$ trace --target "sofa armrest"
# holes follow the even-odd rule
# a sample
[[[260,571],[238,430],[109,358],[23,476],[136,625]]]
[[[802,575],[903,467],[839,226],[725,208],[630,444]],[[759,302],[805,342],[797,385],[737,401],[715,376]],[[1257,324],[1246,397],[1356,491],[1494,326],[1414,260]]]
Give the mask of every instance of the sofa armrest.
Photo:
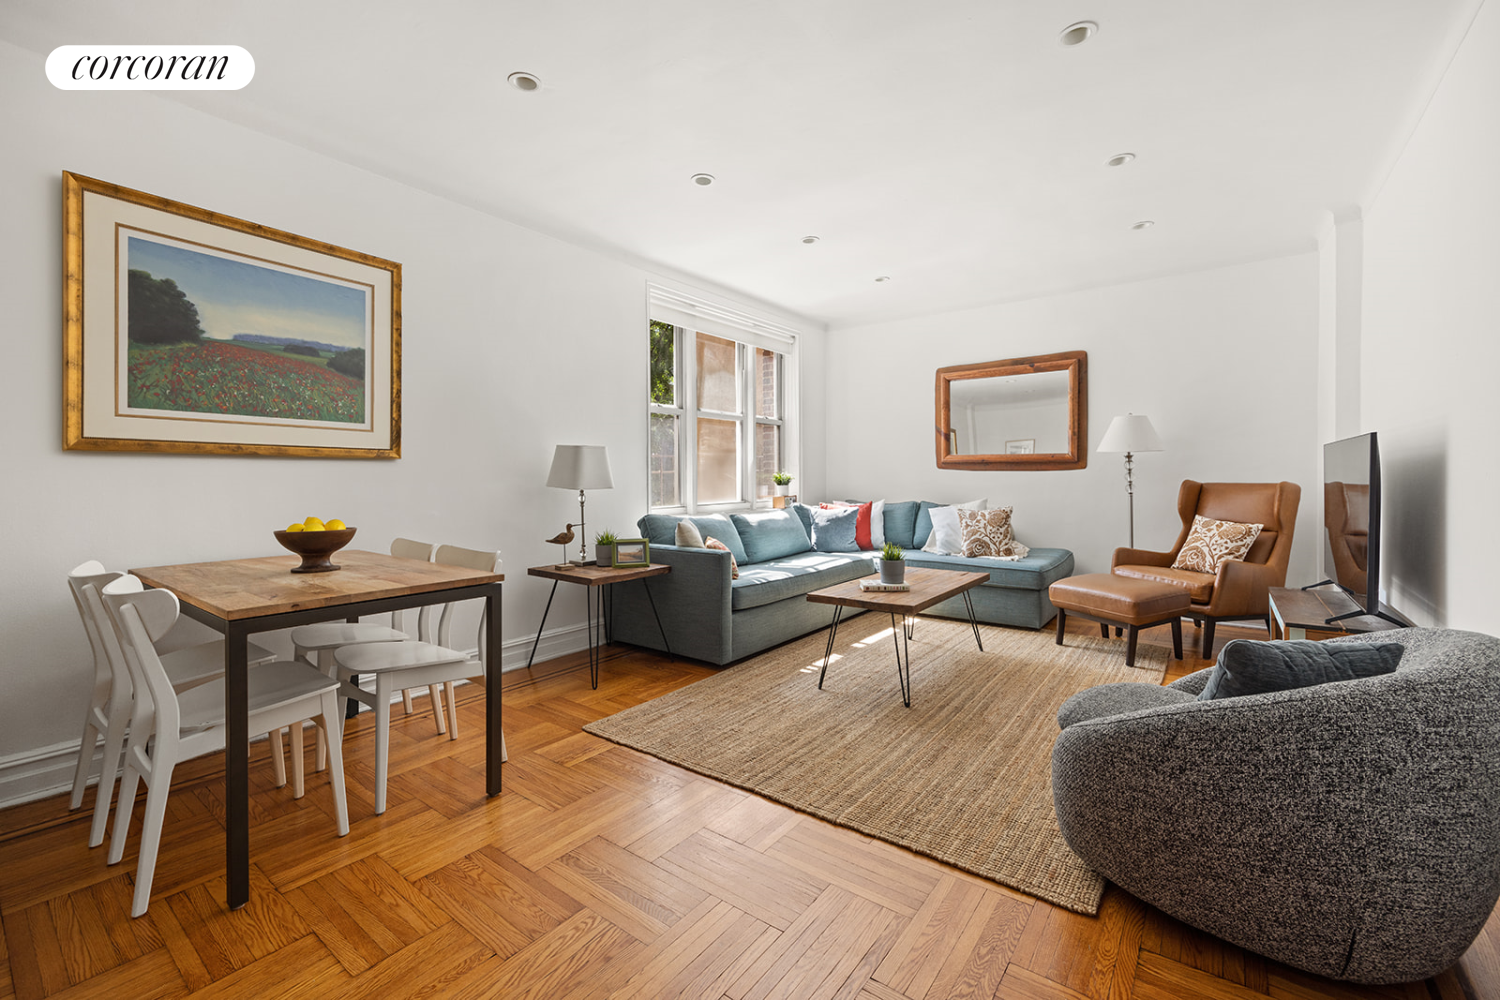
[[[1169,567],[1174,559],[1174,552],[1158,552],[1122,547],[1115,550],[1111,564],[1111,569],[1123,565],[1139,565],[1163,567]]]
[[[664,649],[661,632],[657,628],[658,615],[672,653],[715,663],[728,662],[731,645],[731,557],[728,551],[652,544],[650,552],[651,562],[672,566],[669,573],[644,580],[649,591],[633,582],[615,586],[616,609],[612,617],[614,637],[645,648]]]
[[[1395,982],[1432,975],[1456,961],[1483,925],[1500,893],[1500,871],[1492,862],[1500,831],[1495,741],[1487,731],[1497,699],[1455,713],[1454,705],[1474,702],[1462,686],[1416,671],[1291,691],[1179,705],[1078,723],[1061,732],[1053,748],[1052,773],[1057,819],[1065,840],[1091,867],[1132,894],[1213,935],[1319,974],[1368,982]]]
[[[1206,685],[1213,668],[1204,668],[1181,678],[1165,686],[1171,689],[1181,691],[1188,694],[1197,695],[1201,694]]]
[[[1220,565],[1217,575],[1213,595],[1203,612],[1209,615],[1266,615],[1269,611],[1269,588],[1282,586],[1285,582],[1285,569],[1268,563],[1248,563],[1237,560],[1230,560]]]

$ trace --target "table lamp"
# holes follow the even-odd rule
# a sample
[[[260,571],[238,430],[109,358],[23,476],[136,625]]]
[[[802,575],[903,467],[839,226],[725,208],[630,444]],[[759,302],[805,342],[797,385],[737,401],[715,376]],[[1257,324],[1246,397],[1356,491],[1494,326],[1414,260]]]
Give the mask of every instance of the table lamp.
[[[1114,417],[1096,450],[1101,453],[1125,453],[1125,463],[1127,491],[1129,497],[1130,547],[1134,548],[1133,509],[1133,454],[1139,452],[1154,452],[1164,450],[1161,440],[1148,418],[1143,415],[1128,414]]]
[[[587,536],[584,522],[585,504],[585,489],[608,489],[614,487],[606,447],[586,445],[557,445],[546,485],[550,487],[579,490],[580,520],[578,526],[580,560],[568,560],[575,565],[588,565],[584,557]]]

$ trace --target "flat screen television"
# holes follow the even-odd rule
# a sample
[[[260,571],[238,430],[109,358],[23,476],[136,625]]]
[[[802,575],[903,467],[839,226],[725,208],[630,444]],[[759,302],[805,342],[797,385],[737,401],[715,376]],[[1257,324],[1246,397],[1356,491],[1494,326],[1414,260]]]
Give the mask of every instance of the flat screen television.
[[[1381,474],[1377,435],[1373,432],[1324,444],[1324,474],[1325,568],[1334,575],[1326,583],[1335,583],[1361,605],[1359,610],[1327,619],[1327,623],[1363,615],[1377,616],[1401,624],[1381,604],[1379,596],[1381,521]]]

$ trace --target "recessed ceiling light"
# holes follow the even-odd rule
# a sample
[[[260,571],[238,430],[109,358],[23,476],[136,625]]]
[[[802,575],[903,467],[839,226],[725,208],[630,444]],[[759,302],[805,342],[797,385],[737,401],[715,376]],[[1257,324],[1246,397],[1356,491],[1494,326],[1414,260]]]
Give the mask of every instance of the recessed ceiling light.
[[[878,283],[885,283],[891,280],[889,276],[878,276],[873,280]]]
[[[806,236],[801,239],[801,243],[810,245],[818,243],[820,241],[820,237],[816,236]]]
[[[1136,157],[1135,153],[1123,152],[1113,156],[1106,161],[1106,165],[1110,167],[1118,167],[1132,162]]]
[[[509,75],[507,79],[512,86],[523,91],[530,92],[539,89],[541,85],[539,79],[530,73],[522,72],[516,72]]]
[[[1133,223],[1130,227],[1131,230],[1144,230],[1153,227],[1155,224],[1154,220],[1143,220]]]
[[[696,185],[703,186],[707,186],[713,184],[715,180],[713,175],[706,173],[698,173],[693,175],[691,179]]]
[[[1067,46],[1075,46],[1086,42],[1098,31],[1099,27],[1097,23],[1092,21],[1080,21],[1066,27],[1059,35],[1060,44]]]

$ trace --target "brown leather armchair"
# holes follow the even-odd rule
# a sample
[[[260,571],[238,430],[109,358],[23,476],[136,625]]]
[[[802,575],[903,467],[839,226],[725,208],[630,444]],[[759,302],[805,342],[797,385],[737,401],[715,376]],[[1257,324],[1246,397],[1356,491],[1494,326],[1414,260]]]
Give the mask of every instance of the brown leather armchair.
[[[1370,489],[1369,485],[1329,482],[1324,487],[1324,513],[1335,582],[1363,598],[1367,591],[1367,575]]]
[[[1127,548],[1115,550],[1111,571],[1119,575],[1169,583],[1187,589],[1192,601],[1189,616],[1203,626],[1202,655],[1211,656],[1216,621],[1258,619],[1269,623],[1269,587],[1284,587],[1300,497],[1300,487],[1292,483],[1201,483],[1187,479],[1179,488],[1178,511],[1184,525],[1171,551],[1157,552]],[[1187,538],[1195,515],[1226,521],[1263,524],[1263,529],[1243,561],[1226,561],[1215,575],[1170,568]]]

